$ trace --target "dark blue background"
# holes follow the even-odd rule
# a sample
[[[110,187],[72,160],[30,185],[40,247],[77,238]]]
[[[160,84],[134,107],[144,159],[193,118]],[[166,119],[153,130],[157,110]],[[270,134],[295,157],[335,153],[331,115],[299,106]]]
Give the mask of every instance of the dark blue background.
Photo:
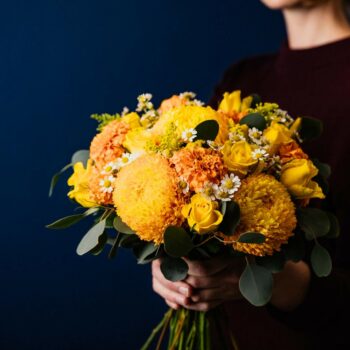
[[[1,133],[0,142],[1,168],[0,315],[0,350],[22,349],[49,350],[58,349],[137,349],[165,311],[164,303],[152,292],[149,266],[137,266],[131,254],[124,252],[114,261],[108,261],[105,256],[76,257],[75,248],[86,228],[85,223],[65,231],[47,231],[43,226],[56,218],[70,214],[74,208],[66,199],[65,180],[59,185],[53,199],[48,200],[47,191],[51,175],[69,161],[71,155],[76,149],[87,148],[95,130],[95,122],[88,118],[92,112],[119,112],[125,104],[134,109],[136,96],[143,92],[152,92],[158,101],[172,94],[186,90],[197,91],[200,99],[207,100],[215,84],[230,63],[249,55],[276,50],[284,36],[282,20],[279,14],[268,11],[256,0],[178,1],[151,0],[145,1],[89,0],[2,1],[0,12],[0,91]]]

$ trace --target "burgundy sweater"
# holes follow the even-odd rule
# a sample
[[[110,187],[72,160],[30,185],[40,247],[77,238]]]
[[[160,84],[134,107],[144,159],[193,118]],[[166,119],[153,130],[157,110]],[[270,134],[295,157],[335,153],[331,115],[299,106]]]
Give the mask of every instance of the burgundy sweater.
[[[216,108],[225,91],[241,90],[244,97],[252,93],[258,93],[264,102],[277,102],[283,110],[287,110],[294,117],[306,115],[321,119],[325,127],[321,138],[303,146],[312,158],[316,158],[331,165],[332,171],[330,182],[330,192],[324,205],[336,214],[340,222],[341,237],[329,247],[333,256],[334,267],[330,276],[325,278],[312,277],[310,288],[304,303],[292,312],[282,312],[269,305],[264,308],[254,308],[244,301],[227,303],[226,308],[230,322],[230,327],[235,334],[241,350],[260,349],[311,349],[315,348],[350,349],[350,337],[348,329],[350,312],[350,223],[347,211],[350,200],[350,186],[347,182],[350,165],[350,119],[350,38],[346,39],[311,49],[291,50],[285,44],[277,54],[256,57],[244,60],[228,68],[221,81],[216,88],[210,104]]]

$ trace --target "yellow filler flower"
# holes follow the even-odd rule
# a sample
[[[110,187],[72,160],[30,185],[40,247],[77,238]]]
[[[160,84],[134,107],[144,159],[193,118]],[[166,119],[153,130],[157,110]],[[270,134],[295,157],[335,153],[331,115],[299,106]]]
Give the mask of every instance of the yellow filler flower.
[[[124,223],[128,225],[142,240],[149,241],[159,244],[163,242],[163,235],[166,228],[170,225],[180,226],[183,223],[184,219],[181,213],[181,209],[185,203],[184,195],[178,183],[178,177],[174,169],[171,168],[167,160],[163,157],[157,154],[146,155],[145,154],[121,169],[114,183],[114,187],[113,200],[118,214]]]

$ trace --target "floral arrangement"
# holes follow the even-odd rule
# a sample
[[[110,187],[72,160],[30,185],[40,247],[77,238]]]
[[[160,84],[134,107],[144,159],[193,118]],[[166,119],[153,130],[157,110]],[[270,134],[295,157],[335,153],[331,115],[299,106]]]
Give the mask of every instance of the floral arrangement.
[[[329,166],[309,157],[301,147],[302,142],[320,136],[323,125],[316,119],[305,117],[294,119],[275,103],[263,103],[256,94],[242,99],[240,91],[226,92],[217,110],[205,105],[190,92],[181,93],[163,101],[157,109],[153,106],[151,93],[139,95],[136,110],[131,112],[125,107],[121,114],[104,114],[91,116],[99,122],[98,133],[91,142],[90,149],[75,152],[71,163],[54,176],[51,183],[50,196],[62,172],[73,166],[73,173],[68,180],[68,196],[86,210],[58,220],[46,227],[54,229],[66,228],[89,216],[94,217],[94,224],[82,239],[77,248],[78,255],[89,253],[97,255],[110,245],[108,256],[112,259],[119,247],[131,248],[139,263],[144,264],[161,257],[161,271],[169,281],[185,280],[188,270],[186,259],[208,259],[219,254],[229,254],[245,260],[246,265],[239,282],[241,294],[255,306],[265,305],[270,300],[273,284],[273,274],[281,271],[287,260],[298,261],[305,258],[305,241],[314,242],[310,259],[315,274],[321,277],[329,275],[332,265],[330,255],[320,243],[319,238],[336,238],[339,232],[337,218],[332,214],[309,204],[312,199],[324,200],[330,171]],[[142,348],[147,350],[159,331],[158,349],[163,340],[166,329],[170,329],[168,349],[185,349],[210,348],[209,326],[212,314],[185,310],[169,311]]]

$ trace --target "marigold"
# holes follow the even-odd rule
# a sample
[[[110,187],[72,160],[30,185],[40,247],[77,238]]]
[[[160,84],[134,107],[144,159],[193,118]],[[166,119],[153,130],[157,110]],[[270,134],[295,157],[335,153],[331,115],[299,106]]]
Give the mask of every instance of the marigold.
[[[219,132],[216,141],[221,144],[227,139],[228,131],[228,119],[222,114],[217,112],[210,107],[206,107],[190,105],[191,106],[182,106],[175,108],[173,108],[163,113],[152,129],[153,135],[162,135],[167,128],[168,130],[168,126],[172,124],[175,125],[176,131],[178,138],[181,138],[182,133],[186,130],[194,128],[199,124],[207,120],[216,120],[219,125]]]
[[[100,133],[95,136],[91,143],[90,150],[90,157],[94,162],[98,169],[100,169],[106,164],[111,161],[112,161],[121,156],[124,151],[122,144],[124,141],[126,135],[130,128],[128,124],[117,119],[112,121],[106,125]]]
[[[175,167],[176,172],[189,183],[190,190],[198,192],[203,188],[206,183],[214,183],[218,184],[223,177],[227,174],[227,169],[222,159],[218,153],[212,149],[196,146],[194,147],[189,147],[183,148],[176,152],[170,160],[171,164]]]
[[[235,195],[235,201],[240,205],[241,217],[240,223],[233,237],[234,241],[238,239],[240,235],[246,232],[259,232],[265,235],[265,242],[261,244],[253,244],[234,242],[233,245],[236,250],[257,256],[272,255],[275,251],[279,251],[282,244],[287,243],[289,237],[292,236],[297,222],[295,214],[295,208],[286,188],[271,175],[261,174],[250,176],[243,180],[240,188]],[[232,241],[232,237],[225,236],[225,241]]]
[[[292,141],[285,143],[282,144],[279,148],[278,153],[280,157],[281,161],[282,164],[286,163],[294,159],[308,159],[308,155],[305,153],[303,151],[296,141],[292,140]]]
[[[130,164],[121,169],[114,184],[113,200],[117,210],[117,214],[121,217],[122,221],[135,231],[142,240],[149,241],[159,244],[163,242],[163,235],[167,226],[172,225],[179,226],[183,223],[184,219],[181,213],[181,209],[185,203],[185,197],[178,183],[178,177],[175,171],[171,168],[167,159],[157,154],[148,155],[146,154],[140,157]]]

